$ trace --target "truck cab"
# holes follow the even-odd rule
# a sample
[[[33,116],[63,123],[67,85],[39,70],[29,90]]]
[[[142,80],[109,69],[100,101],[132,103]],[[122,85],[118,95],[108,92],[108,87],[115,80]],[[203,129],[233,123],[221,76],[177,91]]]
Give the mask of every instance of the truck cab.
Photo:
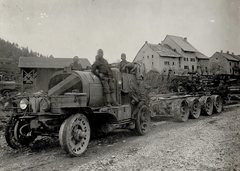
[[[34,141],[37,136],[57,136],[63,149],[71,156],[79,156],[86,150],[92,133],[100,131],[107,133],[117,129],[128,129],[133,130],[139,135],[145,135],[149,130],[151,115],[147,104],[139,99],[134,98],[133,94],[135,93],[132,87],[138,85],[134,74],[122,73],[116,68],[112,68],[114,79],[116,99],[121,106],[115,106],[107,107],[105,97],[104,97],[102,85],[98,77],[89,71],[81,71],[65,70],[56,72],[50,79],[47,92],[38,92],[28,95],[24,95],[16,96],[12,103],[13,114],[9,120],[6,128],[5,137],[10,147],[15,148],[19,148],[22,146],[27,146]]]

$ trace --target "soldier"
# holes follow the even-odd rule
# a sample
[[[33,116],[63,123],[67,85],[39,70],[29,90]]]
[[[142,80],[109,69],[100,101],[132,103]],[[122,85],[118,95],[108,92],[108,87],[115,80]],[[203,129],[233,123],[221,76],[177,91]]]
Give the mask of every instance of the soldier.
[[[77,70],[82,71],[83,69],[80,63],[78,63],[79,61],[79,57],[78,56],[74,56],[73,61],[75,61],[68,66],[72,69],[70,70]]]
[[[121,72],[129,72],[125,70],[127,69],[125,68],[126,64],[130,63],[126,60],[126,54],[124,53],[121,54],[121,60],[123,60],[119,63],[118,68],[120,71]]]
[[[119,105],[116,100],[115,94],[114,81],[113,74],[109,65],[107,61],[103,57],[103,51],[104,50],[100,49],[97,51],[97,55],[96,60],[92,66],[92,70],[91,70],[93,74],[97,75],[100,79],[103,87],[103,91],[106,96],[107,104],[108,107],[110,107],[112,102],[114,106],[119,106]]]

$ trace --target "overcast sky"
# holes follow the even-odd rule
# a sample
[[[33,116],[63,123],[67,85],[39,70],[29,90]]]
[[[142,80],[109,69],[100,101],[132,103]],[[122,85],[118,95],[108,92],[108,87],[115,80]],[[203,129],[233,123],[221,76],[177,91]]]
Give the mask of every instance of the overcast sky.
[[[76,55],[80,57],[88,58],[91,63],[94,62],[95,56],[98,49],[102,48],[104,52],[104,57],[110,62],[114,62],[120,58],[120,53],[127,53],[127,60],[132,61],[140,49],[146,41],[153,44],[160,43],[168,35],[187,37],[188,41],[197,49],[205,55],[210,56],[218,50],[229,51],[240,55],[240,0],[91,0],[6,0],[0,0],[0,38],[11,42],[18,43],[20,46],[27,47],[44,55],[65,58],[71,58]]]

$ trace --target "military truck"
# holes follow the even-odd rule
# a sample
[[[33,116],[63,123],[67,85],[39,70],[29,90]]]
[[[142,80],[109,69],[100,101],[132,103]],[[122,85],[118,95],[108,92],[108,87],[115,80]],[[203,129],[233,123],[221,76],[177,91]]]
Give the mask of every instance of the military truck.
[[[222,100],[220,96],[206,92],[201,94],[182,92],[154,93],[151,86],[145,86],[144,81],[137,79],[135,73],[121,73],[117,68],[112,68],[115,84],[115,93],[117,101],[121,106],[106,107],[106,100],[103,93],[102,85],[98,77],[93,74],[89,71],[79,71],[65,70],[56,72],[51,78],[48,85],[48,92],[38,92],[28,95],[19,95],[11,99],[13,113],[6,125],[5,136],[7,142],[9,146],[15,149],[27,146],[35,140],[37,136],[45,136],[58,137],[61,147],[71,156],[80,156],[87,148],[90,138],[92,134],[100,131],[106,133],[119,129],[128,129],[136,132],[137,135],[145,135],[149,131],[151,123],[151,117],[160,116],[169,116],[174,117],[176,121],[185,122],[190,118],[197,119],[202,114],[210,116],[214,111],[218,113],[222,111]]]
[[[8,96],[12,91],[16,90],[16,83],[15,81],[5,80],[3,79],[3,75],[0,75],[0,92],[2,96]]]
[[[100,130],[105,133],[111,132],[116,129],[127,129],[135,131],[139,135],[143,135],[147,133],[150,127],[151,113],[149,109],[148,103],[144,100],[138,98],[140,92],[134,91],[133,87],[137,87],[138,83],[134,74],[125,73],[121,73],[118,69],[112,68],[115,84],[115,92],[116,98],[120,106],[116,106],[106,107],[105,102],[102,85],[98,77],[93,74],[89,71],[79,71],[65,70],[56,72],[51,78],[48,85],[48,92],[38,92],[28,95],[19,95],[11,99],[13,113],[6,125],[5,136],[7,142],[9,146],[15,149],[27,146],[34,141],[37,136],[45,136],[58,137],[62,148],[71,156],[80,156],[87,148],[91,134]]]

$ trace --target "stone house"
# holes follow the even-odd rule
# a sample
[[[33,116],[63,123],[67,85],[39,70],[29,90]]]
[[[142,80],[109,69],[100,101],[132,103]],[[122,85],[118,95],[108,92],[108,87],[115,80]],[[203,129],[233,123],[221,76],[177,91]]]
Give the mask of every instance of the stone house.
[[[185,38],[177,36],[167,35],[163,41],[162,42],[163,45],[167,45],[174,51],[181,55],[182,59],[181,57],[179,63],[179,68],[181,68],[187,70],[191,72],[197,71],[198,59],[200,59],[200,58],[196,56],[206,56],[202,54],[188,42],[186,36]]]
[[[138,52],[136,56],[132,62],[141,61],[145,64],[145,68],[146,72],[148,72],[153,69],[158,71],[161,72],[166,72],[170,69],[174,71],[175,72],[174,70],[178,68],[180,64],[179,63],[181,56],[177,53],[172,50],[167,46],[165,46],[161,44],[153,44],[149,43],[146,41],[145,43]]]
[[[239,70],[240,66],[240,59],[238,55],[234,55],[234,53],[232,53],[230,54],[228,50],[225,54],[222,50],[221,52],[216,52],[210,57],[209,62],[210,73],[213,74],[223,74],[238,75],[240,74]]]

